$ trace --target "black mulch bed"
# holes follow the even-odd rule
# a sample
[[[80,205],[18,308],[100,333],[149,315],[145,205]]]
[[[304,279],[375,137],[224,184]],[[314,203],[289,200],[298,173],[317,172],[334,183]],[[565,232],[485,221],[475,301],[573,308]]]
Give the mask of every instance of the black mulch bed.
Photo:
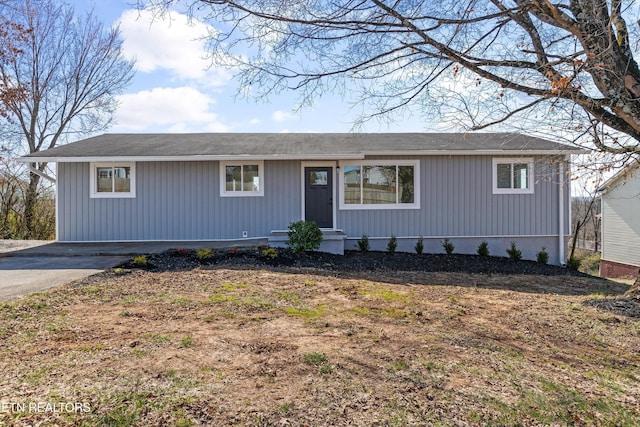
[[[199,267],[228,266],[277,267],[314,268],[342,272],[383,271],[408,271],[507,274],[542,275],[546,276],[567,275],[586,277],[593,277],[583,273],[558,266],[541,264],[534,261],[514,261],[505,257],[483,257],[476,255],[454,254],[432,254],[398,253],[392,254],[374,251],[363,253],[349,250],[343,255],[314,252],[299,254],[294,254],[288,249],[269,250],[277,256],[271,257],[263,254],[264,248],[233,248],[229,250],[213,250],[208,258],[198,257],[197,251],[185,249],[175,249],[147,256],[147,265],[130,261],[120,267],[127,268],[142,268],[152,271],[164,271],[187,270]]]

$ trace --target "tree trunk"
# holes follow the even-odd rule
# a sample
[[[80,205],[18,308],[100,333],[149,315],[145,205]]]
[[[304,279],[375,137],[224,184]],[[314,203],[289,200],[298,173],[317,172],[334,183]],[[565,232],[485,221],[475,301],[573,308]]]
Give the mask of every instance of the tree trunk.
[[[574,257],[577,241],[578,234],[584,222],[579,221],[576,221],[575,229],[573,233],[572,239],[572,243],[571,245],[569,259],[570,259]]]
[[[24,223],[24,238],[28,240],[34,238],[35,231],[34,228],[34,220],[35,210],[38,194],[38,186],[40,177],[34,173],[30,173],[30,180],[25,197],[24,214],[23,212]]]

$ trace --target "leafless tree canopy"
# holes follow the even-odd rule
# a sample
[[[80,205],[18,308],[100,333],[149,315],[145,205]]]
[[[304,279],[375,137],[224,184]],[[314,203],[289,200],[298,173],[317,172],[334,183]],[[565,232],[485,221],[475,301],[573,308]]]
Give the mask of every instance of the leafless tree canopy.
[[[575,133],[596,131],[591,140],[603,151],[619,154],[640,152],[640,71],[633,55],[638,43],[637,4],[620,0],[442,0],[150,0],[161,12],[170,7],[185,7],[193,16],[211,22],[218,31],[210,35],[210,50],[216,62],[242,66],[241,84],[258,88],[266,96],[272,91],[291,88],[299,90],[303,102],[311,102],[316,94],[329,90],[342,90],[345,79],[358,83],[362,99],[371,110],[367,116],[386,115],[410,106],[429,114],[465,115],[468,128],[480,129],[494,124],[536,118],[547,121],[564,120],[562,125]]]
[[[4,96],[0,99],[5,118],[0,118],[0,135],[4,153],[10,148],[16,154],[31,153],[51,148],[72,138],[103,130],[110,125],[117,103],[115,96],[123,92],[133,76],[133,62],[123,59],[119,28],[107,29],[90,13],[78,17],[70,7],[59,1],[32,0],[0,0],[0,15],[4,23],[2,27],[13,32],[23,30],[20,38],[11,38],[11,49],[0,57],[0,83],[6,91],[18,91],[20,96]],[[32,238],[35,221],[34,215],[40,177],[32,172],[25,193],[23,214],[25,231],[22,238]],[[46,169],[46,162],[34,166],[42,172]]]
[[[3,104],[9,113],[10,123],[5,122],[2,129],[4,138],[25,144],[30,153],[53,147],[71,135],[80,135],[101,130],[109,125],[117,104],[115,96],[123,91],[132,77],[132,63],[122,58],[120,33],[117,28],[105,30],[100,22],[92,15],[76,16],[70,7],[55,1],[26,0],[21,2],[9,2],[13,7],[8,6],[0,7],[0,12],[7,20],[29,30],[24,39],[17,44],[21,53],[0,62],[0,77],[5,85],[24,88],[26,95]]]

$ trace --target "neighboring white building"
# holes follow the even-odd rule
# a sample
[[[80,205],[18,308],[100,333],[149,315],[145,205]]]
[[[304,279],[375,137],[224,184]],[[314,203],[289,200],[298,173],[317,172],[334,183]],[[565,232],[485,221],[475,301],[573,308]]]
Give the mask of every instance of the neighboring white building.
[[[601,194],[601,217],[602,237],[600,271],[601,277],[636,277],[639,271],[640,259],[640,164],[636,163],[619,172],[598,189]]]

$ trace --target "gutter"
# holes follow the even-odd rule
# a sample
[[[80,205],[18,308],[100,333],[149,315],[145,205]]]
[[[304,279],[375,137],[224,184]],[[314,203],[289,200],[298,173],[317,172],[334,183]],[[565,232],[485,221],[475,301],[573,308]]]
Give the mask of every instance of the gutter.
[[[551,155],[585,154],[584,151],[576,150],[485,150],[431,150],[365,151],[354,153],[333,154],[329,153],[269,154],[229,154],[223,155],[205,154],[161,156],[163,155],[101,156],[97,155],[89,156],[26,156],[16,159],[19,162],[27,163],[32,162],[113,162],[124,161],[151,162],[174,161],[216,161],[261,160],[300,160],[304,161],[323,160],[363,160],[371,156],[499,156],[507,156],[511,157],[526,156]]]

